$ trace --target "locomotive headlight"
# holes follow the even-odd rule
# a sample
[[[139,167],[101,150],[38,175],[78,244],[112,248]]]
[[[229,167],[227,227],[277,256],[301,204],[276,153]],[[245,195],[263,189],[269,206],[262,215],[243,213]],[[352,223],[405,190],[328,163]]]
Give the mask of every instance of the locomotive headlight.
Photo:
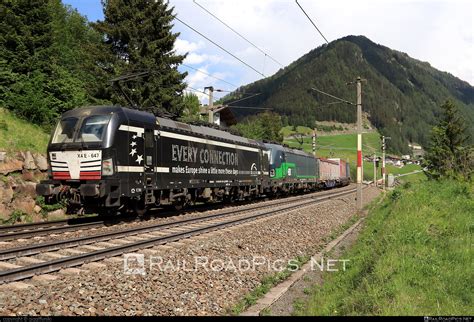
[[[113,162],[112,158],[104,160],[103,159],[102,168],[102,175],[105,176],[110,176],[114,174],[114,171]]]

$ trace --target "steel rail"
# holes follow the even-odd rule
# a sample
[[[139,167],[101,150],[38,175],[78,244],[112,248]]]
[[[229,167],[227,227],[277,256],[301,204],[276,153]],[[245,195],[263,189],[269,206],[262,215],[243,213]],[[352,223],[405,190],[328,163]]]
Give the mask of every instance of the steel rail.
[[[249,208],[234,210],[231,209],[220,213],[186,219],[160,224],[154,224],[128,229],[124,229],[117,231],[102,233],[90,236],[85,236],[71,239],[47,242],[0,250],[0,260],[6,260],[18,257],[35,255],[43,252],[59,250],[65,248],[77,247],[110,240],[116,238],[121,238],[136,235],[142,233],[147,233],[182,226],[186,224],[193,224],[207,221],[222,217],[270,207],[276,207],[289,202],[292,203],[299,202],[306,199],[313,199],[324,196],[308,196],[294,200],[287,201],[283,201],[277,204],[257,205]],[[344,189],[344,192],[349,191]]]
[[[143,240],[104,249],[45,262],[2,271],[0,271],[0,283],[10,282],[29,278],[35,275],[49,273],[62,269],[104,259],[108,257],[118,256],[128,252],[133,252],[141,249],[172,242],[209,232],[240,224],[280,213],[285,211],[289,211],[303,207],[311,204],[318,203],[335,198],[353,193],[355,189],[347,191],[341,192],[331,195],[311,198],[309,201],[285,207],[275,210],[271,210],[261,213],[236,219],[213,224],[208,226],[191,229],[187,231],[173,233],[169,235]]]
[[[0,235],[0,241],[8,241],[16,239],[25,238],[29,238],[37,236],[48,235],[54,233],[62,233],[70,231],[76,231],[86,229],[96,228],[104,226],[104,221],[100,221],[96,222],[86,223],[74,225],[65,225],[57,227],[42,228],[34,230],[25,230],[17,231]]]
[[[136,220],[136,216],[130,215],[132,216],[108,216],[100,218],[99,216],[80,218],[74,218],[63,220],[58,220],[49,222],[33,223],[29,223],[16,225],[0,226],[0,241],[9,241],[22,238],[29,238],[57,233],[72,232],[86,229],[99,228],[103,226],[107,226],[107,223],[113,223],[117,224],[125,222],[130,222]],[[216,205],[203,205],[202,209],[198,205],[190,209],[175,211],[165,211],[160,213],[161,216],[181,214],[198,210],[212,210],[217,209]],[[219,204],[221,207],[223,204]],[[157,217],[157,215],[152,217]]]

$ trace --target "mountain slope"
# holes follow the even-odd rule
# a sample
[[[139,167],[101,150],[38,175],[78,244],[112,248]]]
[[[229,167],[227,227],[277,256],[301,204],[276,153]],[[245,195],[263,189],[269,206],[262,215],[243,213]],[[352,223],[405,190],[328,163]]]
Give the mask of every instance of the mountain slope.
[[[468,125],[470,134],[474,134],[474,87],[448,73],[436,70],[427,63],[411,58],[406,54],[377,44],[362,36],[348,36],[313,50],[274,75],[245,86],[224,98],[224,102],[241,97],[241,92],[262,93],[239,103],[239,105],[271,107],[276,112],[284,116],[290,124],[312,126],[315,120],[331,120],[343,122],[356,122],[356,108],[345,104],[330,104],[335,101],[310,89],[314,87],[353,102],[357,99],[355,86],[346,84],[359,76],[367,80],[363,85],[363,110],[369,114],[369,119],[384,135],[393,137],[388,147],[393,151],[404,152],[408,150],[407,142],[416,142],[426,146],[431,128],[436,122],[440,111],[439,106],[448,98],[452,99],[458,106]],[[236,114],[243,118],[248,110],[234,109]]]

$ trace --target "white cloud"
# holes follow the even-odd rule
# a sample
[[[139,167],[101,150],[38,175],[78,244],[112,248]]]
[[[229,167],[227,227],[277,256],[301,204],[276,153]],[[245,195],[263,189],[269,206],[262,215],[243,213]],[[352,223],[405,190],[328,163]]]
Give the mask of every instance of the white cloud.
[[[174,45],[174,50],[175,48],[176,53],[181,55],[189,52],[193,52],[199,49],[201,49],[205,47],[205,43],[203,41],[195,42],[191,42],[184,39],[178,38],[177,38]]]
[[[217,63],[223,60],[222,57],[215,55],[199,54],[192,52],[187,55],[187,56],[184,61],[185,64],[195,65],[200,64],[205,62],[208,63]]]
[[[317,25],[329,41],[349,35],[365,35],[373,41],[408,54],[413,58],[428,62],[437,69],[447,71],[460,78],[474,84],[473,2],[469,0],[360,0],[356,1],[340,0],[323,1],[299,0],[304,9]],[[241,0],[237,2],[229,0],[196,0],[283,65],[288,65],[312,49],[321,45],[325,42],[297,6],[294,0]],[[190,0],[171,0],[178,17],[258,70],[265,70],[265,75],[271,75],[281,67],[206,13]],[[188,59],[196,65],[205,64],[211,71],[230,72],[235,78],[227,80],[240,85],[262,78],[259,74],[234,59],[200,36],[176,21],[175,30],[181,32],[179,48],[185,48],[190,54]]]

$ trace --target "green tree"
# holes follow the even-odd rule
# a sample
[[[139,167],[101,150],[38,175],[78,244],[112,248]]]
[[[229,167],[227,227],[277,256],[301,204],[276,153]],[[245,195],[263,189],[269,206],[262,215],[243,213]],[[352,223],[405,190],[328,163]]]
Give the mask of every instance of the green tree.
[[[29,1],[20,0],[16,1],[5,1],[0,4],[0,66],[0,103],[18,115],[33,122],[48,127],[57,116],[67,110],[89,103],[101,102],[99,82],[103,82],[98,77],[102,68],[97,67],[97,60],[92,49],[101,45],[100,35],[89,26],[85,18],[69,6],[64,6],[60,0],[37,0]]]
[[[473,147],[467,144],[469,138],[466,134],[466,126],[463,120],[459,115],[458,109],[452,102],[448,100],[441,106],[443,114],[439,123],[432,130],[431,141],[425,157],[425,163],[424,165],[427,169],[426,174],[431,178],[438,179],[444,177],[458,178],[460,177],[468,179],[472,174],[473,170]]]
[[[185,93],[182,97],[183,101],[183,105],[184,107],[181,118],[180,119],[181,121],[186,122],[196,121],[200,120],[200,109],[201,105],[198,96],[192,93]]]
[[[186,86],[183,81],[186,75],[179,72],[177,68],[186,56],[174,54],[174,43],[179,34],[172,32],[173,8],[169,8],[168,2],[161,0],[154,1],[148,0],[101,0],[104,7],[105,20],[94,25],[96,29],[104,35],[106,44],[115,57],[113,71],[114,75],[124,75],[148,70],[150,74],[135,81],[126,82],[122,86],[126,94],[139,108],[156,114],[163,110],[180,116],[184,108],[181,96],[183,91]],[[129,105],[121,95],[114,93],[111,98],[114,103]]]
[[[53,40],[52,29],[52,15],[49,5],[49,0],[18,0],[16,1],[2,1],[0,4],[0,37],[0,57],[6,61],[10,69],[13,73],[24,74],[40,69],[46,69],[48,66],[50,52],[49,49]]]
[[[275,113],[271,112],[264,112],[266,113],[261,113],[255,116],[251,116],[247,118],[233,127],[243,136],[248,138],[260,140],[266,140],[276,142],[283,142],[283,136],[280,132],[282,127],[282,123],[281,116]]]

